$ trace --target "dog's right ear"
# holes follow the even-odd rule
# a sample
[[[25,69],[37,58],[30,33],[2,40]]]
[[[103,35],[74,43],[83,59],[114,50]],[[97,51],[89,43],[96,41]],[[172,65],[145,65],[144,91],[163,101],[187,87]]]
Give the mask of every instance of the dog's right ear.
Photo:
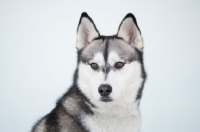
[[[91,43],[94,39],[99,37],[100,35],[93,21],[88,15],[87,13],[83,12],[81,15],[77,30],[77,35],[76,46],[77,50],[81,50],[82,49]]]

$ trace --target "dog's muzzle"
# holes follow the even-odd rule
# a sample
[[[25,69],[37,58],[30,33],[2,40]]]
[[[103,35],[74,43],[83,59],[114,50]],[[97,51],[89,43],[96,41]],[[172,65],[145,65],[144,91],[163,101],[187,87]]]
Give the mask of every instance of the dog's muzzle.
[[[109,96],[112,91],[112,87],[111,86],[107,84],[102,84],[104,85],[100,85],[100,87],[98,89],[99,93],[101,96],[101,101],[105,102],[109,102],[112,101],[110,97]]]

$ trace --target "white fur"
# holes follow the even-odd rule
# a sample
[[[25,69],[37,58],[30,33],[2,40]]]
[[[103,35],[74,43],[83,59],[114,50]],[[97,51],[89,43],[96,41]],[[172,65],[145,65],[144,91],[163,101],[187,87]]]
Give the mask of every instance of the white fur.
[[[114,71],[110,71],[110,72],[108,75],[106,82],[112,86],[113,91],[110,96],[115,100],[121,100],[122,98],[127,99],[125,98],[129,98],[129,99],[127,101],[131,102],[135,100],[137,94],[138,88],[139,90],[140,85],[143,80],[141,77],[141,68],[140,63],[136,62],[138,61],[134,61],[129,64],[125,64],[123,68],[119,70]],[[114,51],[109,54],[108,62],[112,65],[114,66],[115,62],[124,61],[120,59],[116,52],[115,53]],[[130,97],[131,97],[130,99],[129,96],[126,96],[130,94],[131,94]]]
[[[81,131],[82,127],[76,122],[77,117],[79,117],[81,124],[85,128],[92,132],[140,132],[141,118],[139,107],[139,100],[136,100],[137,94],[140,87],[143,82],[141,65],[138,61],[134,61],[127,63],[129,57],[134,55],[135,49],[136,48],[142,51],[143,47],[143,42],[142,37],[139,31],[131,18],[126,18],[122,23],[116,36],[123,38],[121,39],[113,38],[109,40],[105,39],[99,40],[95,40],[93,39],[99,37],[99,34],[95,26],[90,18],[83,14],[81,18],[77,33],[77,41],[76,46],[79,52],[82,49],[81,56],[84,59],[88,59],[86,63],[79,61],[78,70],[78,77],[77,84],[83,94],[88,98],[91,103],[85,102],[92,111],[86,111],[88,110],[78,96],[72,92],[69,96],[65,95],[61,99],[57,106],[57,109],[41,120],[34,128],[35,132],[43,132],[48,130],[53,131],[54,127],[50,128],[47,128],[53,125],[45,120],[52,120],[51,114],[57,114],[59,119],[55,120],[59,122],[58,127],[61,132],[75,131]],[[100,100],[101,96],[99,93],[98,88],[103,84],[107,84],[112,87],[112,91],[109,96],[112,101],[110,102],[104,102]],[[110,66],[110,70],[107,74],[102,71],[102,67],[105,67],[105,62],[103,53],[108,55],[106,67]],[[126,64],[120,69],[116,69],[115,66],[116,62],[123,62]],[[97,63],[100,68],[99,70],[93,70],[90,65],[92,63]],[[65,109],[59,108],[61,102]],[[104,46],[109,43],[112,47],[106,47]],[[66,115],[62,115],[62,114],[67,111]],[[95,106],[90,106],[92,102]],[[127,52],[123,56],[123,52]],[[103,50],[104,48],[108,48],[104,51]],[[130,56],[127,55],[130,53]],[[127,59],[123,60],[122,58]],[[119,57],[118,52],[120,55]]]
[[[134,61],[129,64],[125,64],[123,68],[118,70],[112,70],[108,73],[106,81],[105,78],[105,74],[101,71],[95,71],[88,65],[81,62],[79,66],[79,71],[78,75],[79,75],[78,83],[81,90],[90,100],[96,107],[91,109],[95,112],[93,116],[84,116],[82,122],[84,122],[88,129],[93,132],[140,132],[140,112],[136,98],[138,90],[140,87],[143,80],[141,77],[141,67],[140,62]],[[112,92],[109,96],[114,100],[111,102],[104,102],[100,101],[100,95],[98,91],[98,87],[102,84],[110,84],[112,88]],[[108,63],[112,66],[117,62],[121,61],[124,62],[124,60],[121,60],[116,52],[113,51],[109,53],[108,59]],[[104,65],[104,58],[102,53],[96,53],[93,59],[89,63],[96,63],[100,66]]]
[[[82,123],[83,121],[85,125],[91,132],[139,132],[140,130],[141,118],[139,109],[137,109],[137,106],[134,106],[133,103],[131,104],[118,105],[113,103],[109,104],[110,103],[106,104],[111,106],[103,108],[93,108],[94,114],[93,116],[87,116],[83,117]],[[112,105],[112,109],[111,107]]]
[[[88,65],[81,62],[79,65],[79,76],[78,83],[81,90],[86,96],[90,98],[91,101],[97,103],[96,101],[99,101],[101,96],[100,95],[98,91],[99,86],[102,84],[110,84],[112,87],[112,92],[110,96],[114,101],[121,100],[122,98],[130,102],[134,101],[136,97],[137,93],[138,90],[143,80],[141,77],[141,67],[139,62],[135,61],[134,61],[129,64],[125,64],[123,68],[119,70],[115,70],[115,71],[111,70],[107,76],[107,78],[105,81],[105,75],[101,70],[99,71],[95,71]],[[116,52],[115,53],[114,51],[109,53],[108,59],[108,63],[113,67],[115,63],[121,61],[125,61],[120,59]],[[104,65],[104,61],[103,54],[98,52],[90,62],[91,63],[96,63],[100,66]],[[128,95],[131,94],[129,99]]]
[[[102,71],[98,72],[94,71],[91,67],[90,65],[85,64],[81,62],[79,65],[79,76],[78,83],[80,88],[84,94],[92,100],[99,100],[100,98],[100,94],[98,92],[98,88],[100,85],[104,80],[104,75]],[[96,63],[100,65],[102,65],[104,64],[104,60],[103,55],[102,53],[97,53],[93,59],[90,63]]]

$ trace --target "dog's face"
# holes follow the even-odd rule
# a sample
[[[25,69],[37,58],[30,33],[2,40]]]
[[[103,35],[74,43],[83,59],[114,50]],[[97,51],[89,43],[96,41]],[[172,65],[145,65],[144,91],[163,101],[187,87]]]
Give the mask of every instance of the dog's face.
[[[135,19],[133,15],[129,14],[125,17],[120,25],[117,35],[113,36],[100,36],[98,31],[95,26],[91,18],[85,13],[83,13],[80,19],[77,34],[77,42],[76,46],[78,50],[79,55],[78,74],[78,79],[77,83],[82,92],[92,101],[111,102],[111,101],[124,100],[130,101],[137,98],[138,91],[142,84],[144,80],[143,71],[142,57],[143,41],[138,27]]]

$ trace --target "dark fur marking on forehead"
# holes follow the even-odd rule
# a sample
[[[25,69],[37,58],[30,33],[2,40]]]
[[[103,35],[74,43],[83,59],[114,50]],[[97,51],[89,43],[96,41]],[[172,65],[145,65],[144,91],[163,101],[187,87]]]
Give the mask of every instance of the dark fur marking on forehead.
[[[94,40],[98,40],[102,39],[100,40],[105,41],[105,45],[104,58],[106,64],[108,60],[108,52],[109,44],[109,40],[117,39],[121,39],[124,40],[122,38],[115,36],[117,35],[108,36],[104,36],[103,35],[99,36],[99,37],[94,39]]]
[[[108,52],[109,40],[108,39],[104,40],[107,42],[105,42],[105,46],[104,57],[105,63],[107,63],[108,57]]]
[[[80,54],[79,61],[85,62],[83,63],[86,63],[93,58],[95,53],[100,52],[103,54],[105,62],[106,63],[108,59],[109,49],[109,47],[110,43],[109,45],[110,40],[118,39],[122,39],[120,38],[115,35],[111,36],[100,36],[97,38],[93,39],[94,42],[95,40],[97,41],[93,43],[99,43],[94,45],[93,46],[89,45],[81,50],[81,51],[78,52],[79,56]],[[90,47],[89,50],[87,47]]]
[[[98,41],[93,43],[99,43],[95,45],[97,46],[92,46],[91,49],[89,47],[89,51],[87,47],[82,50],[80,51],[82,52],[78,52],[80,56],[79,61],[81,61],[87,64],[89,61],[90,60],[94,57],[95,53],[100,52],[102,53],[106,64],[108,60],[108,58],[110,51],[116,51],[121,59],[122,59],[127,63],[131,63],[129,62],[135,61],[140,59],[140,57],[137,52],[133,52],[137,50],[134,48],[134,51],[133,48],[133,47],[129,47],[128,44],[121,44],[121,42],[117,41],[122,39],[118,37],[115,36],[117,35],[112,35],[114,36],[101,36],[97,38],[95,38],[95,40],[92,41]]]

